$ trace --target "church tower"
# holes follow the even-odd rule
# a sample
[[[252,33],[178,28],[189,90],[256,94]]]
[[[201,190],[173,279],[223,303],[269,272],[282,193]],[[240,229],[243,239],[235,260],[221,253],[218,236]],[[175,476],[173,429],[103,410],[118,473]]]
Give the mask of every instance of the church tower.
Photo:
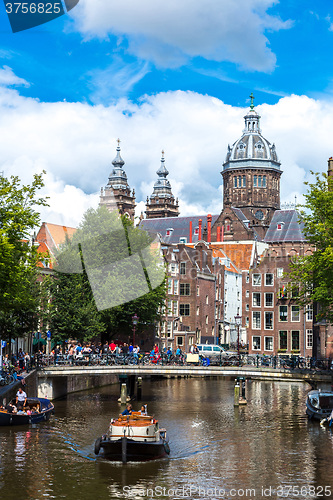
[[[251,108],[245,116],[245,127],[242,135],[228,150],[221,174],[223,178],[223,208],[227,205],[240,209],[248,221],[249,227],[253,227],[260,236],[264,237],[275,211],[280,209],[280,177],[282,173],[274,144],[270,144],[261,134],[259,114],[255,111],[253,101],[253,94],[251,94]]]
[[[106,205],[109,210],[111,211],[118,209],[121,215],[125,214],[132,220],[134,220],[135,212],[135,190],[131,191],[127,181],[127,176],[123,168],[125,163],[120,154],[120,140],[118,139],[117,153],[115,158],[112,162],[113,167],[114,167],[109,176],[108,182],[105,188],[101,188],[100,201],[99,205]]]
[[[162,151],[161,166],[157,172],[158,178],[154,185],[153,192],[149,199],[147,196],[146,207],[146,211],[145,211],[147,219],[155,218],[176,217],[179,215],[178,203],[178,199],[175,199],[172,193],[170,183],[167,177],[169,173],[165,166],[164,151]]]

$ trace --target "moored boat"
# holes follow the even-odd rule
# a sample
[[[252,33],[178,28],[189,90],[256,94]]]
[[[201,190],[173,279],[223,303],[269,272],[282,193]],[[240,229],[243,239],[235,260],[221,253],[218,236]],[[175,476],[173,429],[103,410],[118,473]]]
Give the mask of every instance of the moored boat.
[[[329,391],[325,391],[320,390],[312,390],[307,394],[306,405],[306,412],[309,417],[321,421],[325,419],[329,418],[333,410],[333,392]]]
[[[160,429],[157,420],[151,416],[143,415],[139,412],[132,412],[132,415],[120,415],[119,418],[111,420],[108,432],[104,435],[96,440],[95,445],[95,454],[98,455],[101,449],[104,457],[116,461],[121,461],[125,463],[128,461],[141,461],[152,460],[164,457],[170,453],[168,442],[166,436],[166,429]]]
[[[0,409],[0,426],[19,425],[26,425],[32,423],[34,424],[49,420],[50,416],[54,413],[54,406],[49,399],[41,398],[35,398],[29,397],[26,402],[25,411],[19,412],[14,412],[4,408]],[[15,399],[11,401],[10,405],[16,405],[16,401]]]

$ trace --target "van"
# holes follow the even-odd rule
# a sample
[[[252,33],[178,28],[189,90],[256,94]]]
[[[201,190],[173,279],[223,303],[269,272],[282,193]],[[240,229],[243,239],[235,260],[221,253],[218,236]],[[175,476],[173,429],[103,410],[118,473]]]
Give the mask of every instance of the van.
[[[199,351],[199,354],[206,356],[218,355],[222,355],[226,353],[225,349],[222,347],[218,345],[208,344],[197,344],[197,347]]]
[[[237,353],[235,352],[227,351],[222,347],[218,345],[210,344],[197,344],[197,348],[198,348],[200,354],[204,356],[221,356],[219,355],[225,356],[236,355]]]

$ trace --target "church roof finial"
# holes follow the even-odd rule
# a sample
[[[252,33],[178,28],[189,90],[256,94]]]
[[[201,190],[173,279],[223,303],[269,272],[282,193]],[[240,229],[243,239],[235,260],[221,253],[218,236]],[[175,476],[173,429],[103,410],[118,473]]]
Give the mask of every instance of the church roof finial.
[[[112,162],[113,165],[117,168],[122,168],[125,163],[120,154],[121,149],[120,148],[120,140],[118,137],[117,141],[117,145],[118,143],[116,150],[117,153],[115,158]]]
[[[254,108],[254,102],[253,102],[255,98],[253,95],[253,92],[251,92],[250,96],[249,96],[251,100],[251,102],[250,107],[252,111]]]

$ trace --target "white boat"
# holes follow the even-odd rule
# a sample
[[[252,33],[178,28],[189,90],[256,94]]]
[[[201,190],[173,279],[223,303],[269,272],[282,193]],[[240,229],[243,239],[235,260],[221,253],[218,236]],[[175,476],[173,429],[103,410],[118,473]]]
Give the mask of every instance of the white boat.
[[[306,405],[306,412],[309,417],[318,420],[328,419],[331,415],[333,410],[333,392],[318,389],[320,390],[312,390],[307,394]]]
[[[98,455],[101,449],[104,456],[112,460],[125,462],[130,461],[140,461],[151,460],[164,457],[170,453],[170,450],[166,436],[166,430],[159,428],[158,422],[154,417],[146,415],[141,415],[141,412],[132,412],[132,415],[121,415],[119,418],[111,420],[108,432],[96,440],[95,445],[95,454]]]

